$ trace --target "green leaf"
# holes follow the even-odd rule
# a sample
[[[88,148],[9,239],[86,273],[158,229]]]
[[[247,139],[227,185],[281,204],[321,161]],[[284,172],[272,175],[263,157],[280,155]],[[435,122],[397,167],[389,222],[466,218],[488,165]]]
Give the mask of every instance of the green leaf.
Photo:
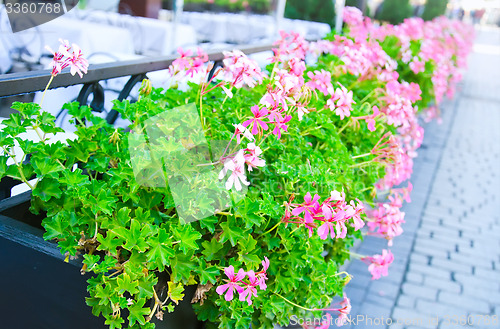
[[[124,322],[124,321],[120,316],[116,316],[116,317],[111,316],[106,318],[105,324],[109,326],[109,329],[121,329]]]
[[[82,257],[84,258],[83,263],[83,264],[87,265],[87,270],[85,271],[90,272],[92,269],[93,271],[94,266],[100,261],[100,259],[99,255],[94,255],[86,254]]]
[[[65,213],[60,211],[56,216],[49,218],[43,219],[43,226],[46,231],[43,236],[46,241],[51,240],[55,238],[61,238],[67,235],[68,221],[65,217]]]
[[[126,291],[127,291],[132,295],[133,295],[139,292],[138,289],[138,283],[136,280],[132,280],[128,273],[124,273],[117,277],[117,287],[115,290],[121,295]]]
[[[220,270],[217,267],[213,266],[208,267],[205,261],[204,260],[200,260],[200,264],[198,270],[198,271],[200,278],[200,283],[202,284],[206,284],[209,280],[212,284],[216,284],[217,278],[220,274]]]
[[[34,155],[33,155],[30,161],[31,161],[32,164],[35,172],[39,175],[44,175],[60,170],[64,169],[53,159],[44,154],[38,153]]]
[[[188,282],[191,276],[191,272],[197,269],[197,259],[192,257],[192,251],[188,254],[179,254],[175,255],[172,259],[171,265],[172,273],[172,280],[179,283],[182,279],[184,282]]]
[[[129,229],[122,227],[118,227],[110,231],[115,233],[119,237],[126,241],[123,247],[129,251],[136,250],[142,253],[146,251],[149,246],[147,240],[151,234],[151,229],[149,225],[141,225],[136,219],[131,219],[131,224]]]
[[[142,325],[146,324],[145,317],[145,316],[149,314],[150,310],[149,308],[143,308],[144,305],[146,301],[145,299],[138,299],[140,300],[136,301],[133,305],[128,307],[129,313],[128,319],[129,321],[129,326],[133,326],[136,322]]]
[[[97,248],[97,250],[102,250],[107,251],[114,255],[116,255],[116,248],[124,243],[123,239],[119,238],[115,233],[111,231],[107,231],[106,236],[107,237],[105,237],[99,233],[97,235],[97,240],[100,244]]]
[[[179,247],[182,251],[186,252],[190,250],[197,250],[198,248],[197,240],[201,238],[201,234],[198,231],[194,230],[190,223],[185,224],[181,224],[173,228],[173,232],[175,240],[179,241]]]
[[[113,210],[116,206],[116,198],[109,189],[102,188],[99,192],[97,196],[91,195],[88,200],[91,205],[91,208],[94,214],[98,214],[101,211],[106,214],[111,215]]]
[[[224,230],[220,237],[220,242],[222,243],[228,240],[229,240],[232,246],[236,245],[239,239],[243,238],[244,232],[244,231],[241,227],[236,225],[234,220],[229,221],[230,219],[228,218],[228,222],[221,223],[220,227]]]
[[[0,156],[0,179],[4,177],[6,175],[8,168],[7,162],[9,158],[5,156]]]
[[[172,247],[172,243],[171,239],[167,233],[165,229],[159,229],[158,235],[151,238],[147,241],[150,245],[150,249],[147,255],[148,262],[150,263],[148,267],[151,270],[156,268],[160,271],[163,271],[170,263],[170,257],[173,257],[174,251]]]
[[[174,282],[169,281],[168,284],[168,297],[177,305],[179,301],[181,301],[182,300],[184,296],[183,291],[184,293],[184,287],[182,283],[175,284]]]
[[[218,251],[222,249],[223,245],[223,243],[221,243],[214,238],[209,241],[204,241],[202,244],[203,249],[202,253],[206,258],[207,261],[210,261],[216,258],[216,255]]]
[[[59,199],[64,191],[60,188],[60,184],[57,180],[50,177],[45,177],[40,180],[33,191],[33,195],[39,197],[42,201],[46,202],[53,198]]]

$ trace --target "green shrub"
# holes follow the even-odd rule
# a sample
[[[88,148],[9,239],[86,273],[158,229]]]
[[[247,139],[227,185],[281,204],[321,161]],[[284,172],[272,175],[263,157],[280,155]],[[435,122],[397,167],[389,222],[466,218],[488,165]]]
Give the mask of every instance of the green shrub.
[[[426,3],[424,11],[421,17],[425,20],[431,20],[435,18],[444,14],[446,10],[448,2],[448,0],[427,0]]]
[[[286,18],[303,20],[319,22],[326,23],[332,26],[334,25],[335,13],[332,0],[288,0],[286,5],[285,14]]]
[[[379,13],[376,19],[388,22],[392,24],[396,24],[403,23],[404,19],[412,16],[412,8],[410,4],[409,5],[409,0],[385,0],[382,4],[382,8]]]

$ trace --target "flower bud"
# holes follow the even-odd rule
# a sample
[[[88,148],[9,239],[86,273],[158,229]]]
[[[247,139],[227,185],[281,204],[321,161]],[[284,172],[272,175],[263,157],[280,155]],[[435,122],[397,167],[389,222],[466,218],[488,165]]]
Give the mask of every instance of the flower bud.
[[[152,84],[150,80],[148,79],[144,79],[142,82],[139,92],[141,96],[145,95],[149,95],[152,91]]]

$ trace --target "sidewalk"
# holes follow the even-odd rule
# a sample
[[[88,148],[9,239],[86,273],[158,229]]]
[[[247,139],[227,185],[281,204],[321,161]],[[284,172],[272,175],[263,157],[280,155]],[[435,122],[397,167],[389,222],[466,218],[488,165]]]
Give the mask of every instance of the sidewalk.
[[[424,143],[415,162],[415,169],[412,179],[413,186],[412,203],[405,205],[406,221],[403,235],[395,239],[391,249],[395,257],[388,276],[372,282],[365,264],[353,261],[347,271],[355,276],[346,290],[346,295],[351,299],[353,319],[360,320],[347,328],[500,328],[500,211],[500,29],[483,29],[477,32],[476,45],[469,59],[469,66],[461,90],[452,102],[443,104],[443,124],[432,123],[426,126]],[[358,252],[364,254],[380,253],[387,245],[385,241],[368,237],[361,245]]]

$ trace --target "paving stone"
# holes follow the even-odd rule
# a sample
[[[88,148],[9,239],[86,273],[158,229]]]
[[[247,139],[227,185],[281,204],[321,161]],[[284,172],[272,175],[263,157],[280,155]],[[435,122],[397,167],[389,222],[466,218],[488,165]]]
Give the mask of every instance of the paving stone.
[[[465,264],[451,261],[442,258],[434,257],[431,262],[431,265],[438,267],[436,268],[441,268],[461,273],[472,274],[472,272],[473,262],[469,262],[469,265]]]
[[[415,326],[423,328],[428,328],[432,329],[436,327],[433,324],[429,323],[429,317],[422,314],[413,310],[404,308],[396,307],[393,312],[391,317],[393,321],[393,323],[398,325],[402,323],[402,328],[405,328],[409,326]]]
[[[430,300],[436,300],[438,290],[435,288],[433,288],[421,285],[414,284],[407,282],[402,285],[402,289],[403,293],[410,296],[419,297],[423,299]]]
[[[459,283],[448,280],[442,279],[437,278],[429,276],[424,277],[424,281],[423,285],[426,286],[436,288],[443,291],[446,291],[454,293],[460,293],[462,290],[461,286]]]
[[[351,265],[348,272],[355,276],[351,284],[353,291],[353,300],[363,300],[360,305],[353,305],[353,314],[367,315],[374,314],[390,316],[394,321],[388,328],[441,328],[452,329],[465,328],[461,326],[446,325],[445,316],[498,314],[500,310],[500,228],[500,174],[498,165],[500,161],[500,142],[500,130],[498,126],[500,119],[500,77],[499,55],[488,55],[477,52],[471,55],[465,81],[461,84],[463,93],[453,100],[444,102],[443,125],[439,126],[434,122],[426,125],[423,146],[414,162],[414,173],[412,178],[414,202],[403,206],[407,221],[404,235],[394,240],[392,250],[396,258],[389,271],[389,276],[377,281],[371,281],[365,264]],[[500,30],[487,32],[482,29],[477,35],[483,42],[496,47],[500,44]],[[360,249],[371,255],[386,247],[385,241],[373,242],[371,237],[361,244]],[[350,326],[350,328],[382,328],[365,323],[361,326]],[[421,323],[397,323],[397,319],[420,321]],[[489,329],[476,323],[466,328]]]
[[[430,317],[437,317],[442,319],[443,317],[448,316],[450,317],[455,315],[459,317],[463,315],[467,316],[469,312],[464,309],[468,306],[464,305],[462,309],[455,306],[452,306],[438,302],[429,302],[431,301],[416,299],[416,309],[420,312],[424,313]]]
[[[410,264],[409,267],[409,272],[414,272],[439,278],[448,279],[452,278],[451,277],[451,271],[443,269],[432,267],[434,266],[419,264],[420,263],[416,263],[414,264]]]
[[[452,305],[460,307],[464,307],[462,306],[466,304],[468,309],[474,312],[479,312],[483,314],[490,314],[490,308],[488,303],[480,300],[454,293],[450,293],[441,291],[439,293],[438,301],[451,306]]]
[[[405,276],[405,279],[406,281],[418,284],[422,284],[424,279],[424,275],[420,273],[411,272],[407,272]]]

